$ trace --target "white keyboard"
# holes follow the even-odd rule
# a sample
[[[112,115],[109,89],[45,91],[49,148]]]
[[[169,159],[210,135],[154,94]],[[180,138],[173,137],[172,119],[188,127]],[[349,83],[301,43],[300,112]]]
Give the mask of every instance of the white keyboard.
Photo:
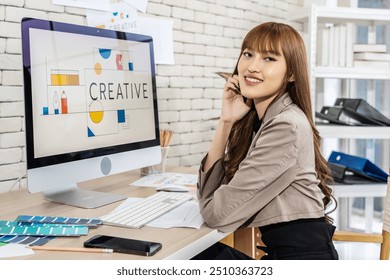
[[[158,192],[155,194],[150,196],[135,204],[130,205],[114,211],[102,217],[103,224],[115,226],[134,228],[140,228],[151,221],[177,207],[187,201],[193,199],[192,195],[186,193],[166,192]]]

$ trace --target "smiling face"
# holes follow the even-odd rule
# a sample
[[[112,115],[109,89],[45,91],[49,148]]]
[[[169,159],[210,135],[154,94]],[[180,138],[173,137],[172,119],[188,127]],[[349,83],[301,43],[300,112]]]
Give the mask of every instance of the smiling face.
[[[299,75],[298,84],[296,82],[296,77],[297,73],[305,73],[307,69],[299,65],[306,65],[302,62],[306,60],[303,42],[297,32],[289,26],[281,23],[268,22],[257,26],[248,32],[244,39],[241,48],[241,53],[234,72],[238,77],[241,94],[247,98],[253,100],[259,118],[262,118],[267,108],[272,101],[285,92],[293,94],[295,99],[297,86],[305,85],[307,84],[302,82],[306,75]],[[306,92],[306,88],[302,88],[302,92]]]
[[[279,94],[286,84],[286,79],[287,67],[285,58],[281,51],[277,52],[269,50],[264,52],[260,52],[249,48],[245,48],[239,60],[237,67],[240,89],[242,95],[255,101],[255,103],[260,102],[269,101],[269,103]]]

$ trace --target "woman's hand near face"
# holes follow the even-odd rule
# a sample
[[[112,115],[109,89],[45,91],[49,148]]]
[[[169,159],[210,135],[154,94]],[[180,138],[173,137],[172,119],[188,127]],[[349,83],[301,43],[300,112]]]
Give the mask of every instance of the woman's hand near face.
[[[244,117],[250,110],[251,100],[248,99],[245,104],[244,99],[239,90],[239,84],[237,75],[228,78],[225,84],[224,89],[222,100],[222,106],[220,120],[229,123],[233,124],[237,121]]]
[[[225,84],[224,89],[222,100],[222,105],[221,114],[219,122],[205,162],[203,167],[203,171],[206,172],[210,169],[217,160],[223,157],[228,139],[230,133],[234,123],[244,117],[249,111],[252,103],[252,99],[247,99],[245,104],[244,99],[239,90],[237,75],[232,76],[234,77],[229,77]]]

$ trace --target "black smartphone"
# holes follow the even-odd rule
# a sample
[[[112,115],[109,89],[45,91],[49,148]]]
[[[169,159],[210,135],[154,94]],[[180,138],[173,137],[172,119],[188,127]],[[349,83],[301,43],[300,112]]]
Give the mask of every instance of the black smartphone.
[[[162,248],[162,244],[160,243],[148,241],[138,240],[131,239],[111,236],[103,235],[97,235],[84,242],[84,247],[91,248],[102,248],[113,249],[114,252],[133,254],[147,256],[152,256]]]

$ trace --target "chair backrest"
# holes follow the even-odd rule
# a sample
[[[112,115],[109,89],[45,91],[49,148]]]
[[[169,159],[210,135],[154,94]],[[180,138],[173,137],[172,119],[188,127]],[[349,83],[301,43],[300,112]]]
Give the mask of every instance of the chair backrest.
[[[389,175],[387,182],[387,193],[384,205],[384,213],[383,230],[390,232],[390,177]],[[389,172],[390,174],[390,169]]]
[[[388,260],[390,257],[390,176],[389,176],[387,182],[387,194],[385,199],[384,208],[383,231],[382,229],[382,231],[383,239],[381,247],[380,258],[382,260]],[[389,174],[390,174],[390,168],[389,170]]]
[[[380,260],[390,260],[390,175],[387,181],[387,187],[384,208],[382,234],[365,233],[361,233],[348,231],[337,231],[334,233],[333,240],[335,241],[358,242],[367,242],[371,243],[372,242],[381,244],[380,253]]]

